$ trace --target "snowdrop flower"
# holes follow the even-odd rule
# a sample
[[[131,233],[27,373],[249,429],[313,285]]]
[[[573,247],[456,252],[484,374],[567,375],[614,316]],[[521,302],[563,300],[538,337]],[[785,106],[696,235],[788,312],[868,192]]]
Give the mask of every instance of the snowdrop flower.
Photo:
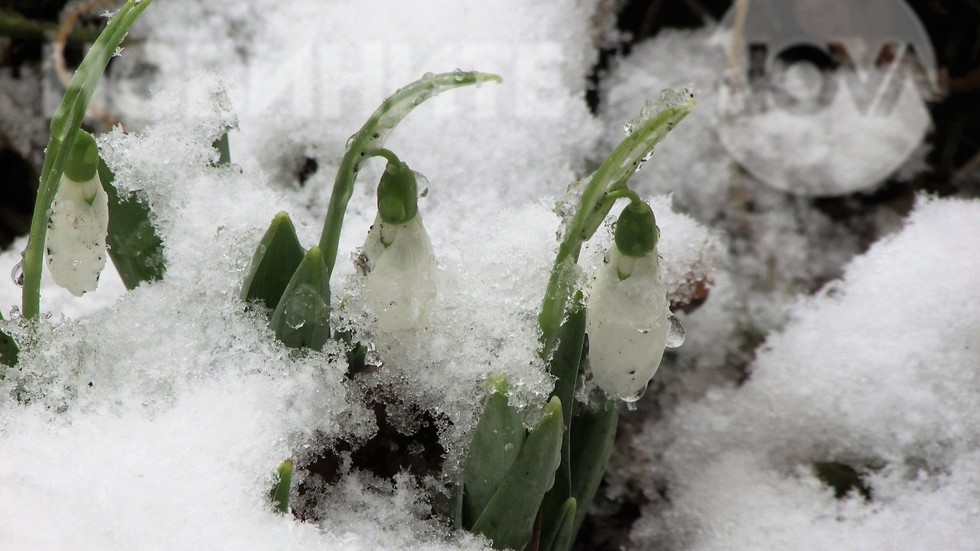
[[[55,282],[77,296],[96,289],[98,280],[106,262],[106,239],[108,224],[108,197],[102,186],[97,170],[99,159],[98,148],[93,137],[86,132],[80,130],[68,160],[51,208],[46,243],[48,266]]]
[[[588,304],[586,326],[589,337],[589,357],[594,380],[605,392],[632,403],[641,397],[660,364],[671,327],[670,315],[656,247],[659,234],[652,211],[648,204],[635,200],[625,209],[617,222],[615,233],[615,245],[608,250],[598,274]]]
[[[417,182],[415,173],[406,164],[396,160],[388,163],[378,189],[378,215],[368,234],[362,253],[360,267],[365,276],[363,294],[368,311],[376,318],[376,325],[380,330],[391,332],[414,328],[424,324],[435,296],[435,282],[436,262],[432,245],[417,208]]]

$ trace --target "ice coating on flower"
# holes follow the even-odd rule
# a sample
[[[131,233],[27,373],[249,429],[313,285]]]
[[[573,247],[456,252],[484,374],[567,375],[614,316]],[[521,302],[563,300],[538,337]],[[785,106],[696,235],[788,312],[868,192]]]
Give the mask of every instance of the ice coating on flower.
[[[422,222],[421,215],[417,215],[404,224],[387,224],[378,216],[368,235],[362,252],[366,261],[364,265],[365,276],[363,295],[368,312],[376,319],[376,327],[383,331],[391,332],[414,328],[424,323],[435,295],[435,273],[437,266],[431,242]]]
[[[586,327],[589,338],[589,357],[594,380],[605,392],[629,402],[638,400],[659,366],[664,350],[670,326],[665,287],[660,272],[659,257],[655,251],[643,257],[633,258],[624,255],[614,246],[609,250],[599,271],[588,304]]]
[[[96,172],[87,181],[79,182],[70,179],[67,174],[63,176],[51,209],[46,240],[47,263],[54,281],[77,297],[96,289],[99,277],[106,263],[106,239],[108,224],[108,197]]]

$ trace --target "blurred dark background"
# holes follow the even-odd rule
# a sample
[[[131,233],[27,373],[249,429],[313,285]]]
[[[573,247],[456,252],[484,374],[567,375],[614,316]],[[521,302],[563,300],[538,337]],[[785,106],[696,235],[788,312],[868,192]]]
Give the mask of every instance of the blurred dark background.
[[[910,182],[888,182],[872,194],[855,197],[858,205],[888,200],[922,191],[943,195],[978,196],[980,174],[980,0],[945,2],[938,0],[907,0],[928,30],[937,55],[944,95],[930,105],[935,128],[928,138],[931,148],[927,169]],[[14,238],[27,232],[46,139],[46,115],[42,100],[42,79],[49,78],[40,70],[46,45],[56,33],[67,2],[63,0],[0,0],[0,249],[7,247]],[[696,28],[708,21],[721,19],[731,6],[731,0],[605,0],[600,7],[622,33],[622,38],[606,43],[591,79],[593,86],[586,100],[596,110],[602,101],[599,84],[606,70],[617,57],[629,55],[633,45],[656,36],[663,28]],[[103,21],[98,14],[119,2],[111,0],[89,0],[71,5],[87,7],[68,37],[65,55],[69,67],[78,62],[92,36],[96,35]]]

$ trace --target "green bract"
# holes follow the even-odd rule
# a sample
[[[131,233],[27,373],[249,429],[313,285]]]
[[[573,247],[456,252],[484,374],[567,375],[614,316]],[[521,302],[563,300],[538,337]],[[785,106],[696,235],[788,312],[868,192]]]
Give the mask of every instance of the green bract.
[[[415,174],[406,163],[389,161],[385,169],[378,187],[377,200],[378,212],[383,221],[392,224],[403,224],[413,219],[418,214],[418,206],[417,202],[418,194],[417,178]]]
[[[656,225],[654,214],[648,203],[640,201],[641,202],[631,202],[622,212],[616,224],[614,236],[616,246],[622,254],[632,257],[643,257],[654,251],[659,237],[659,230]]]
[[[72,147],[64,168],[64,176],[74,182],[88,182],[96,175],[99,163],[99,154],[98,147],[93,136],[84,130],[80,130]]]

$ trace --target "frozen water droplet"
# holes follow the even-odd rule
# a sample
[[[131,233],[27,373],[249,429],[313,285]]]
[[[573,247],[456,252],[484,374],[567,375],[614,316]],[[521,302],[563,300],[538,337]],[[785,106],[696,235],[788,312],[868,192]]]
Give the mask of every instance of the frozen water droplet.
[[[678,318],[672,314],[668,314],[668,319],[670,326],[665,344],[666,348],[678,348],[684,343],[686,336],[686,331]]]
[[[621,400],[626,403],[627,407],[630,411],[634,411],[636,408],[635,403],[640,400],[647,390],[646,386],[645,386],[635,394],[631,395],[617,395]]]
[[[424,197],[428,194],[429,182],[426,176],[420,172],[416,171],[413,171],[416,177],[417,183],[417,187],[423,190],[420,196]]]
[[[454,77],[453,77],[455,82],[461,82],[465,79],[465,75],[463,71],[461,69],[457,68],[454,71]]]
[[[634,129],[632,122],[626,122],[623,126],[623,130],[625,135],[629,136],[633,133]]]
[[[652,149],[649,151],[642,157],[641,162],[644,162],[649,161],[653,154],[654,150]]]
[[[504,449],[505,451],[509,451],[513,449],[514,445],[514,444],[509,442],[504,445]]]
[[[431,72],[427,72],[425,73],[424,73],[421,79],[423,81],[430,81],[436,76]]]
[[[357,135],[357,133],[355,133],[350,136],[346,142],[345,146],[345,150],[349,150],[351,147]]]
[[[19,287],[23,287],[24,281],[24,275],[22,267],[22,262],[19,261],[13,268],[11,272],[11,277],[13,282]]]
[[[121,56],[122,52],[124,51],[124,47],[117,47],[112,55],[112,57],[117,57]]]

